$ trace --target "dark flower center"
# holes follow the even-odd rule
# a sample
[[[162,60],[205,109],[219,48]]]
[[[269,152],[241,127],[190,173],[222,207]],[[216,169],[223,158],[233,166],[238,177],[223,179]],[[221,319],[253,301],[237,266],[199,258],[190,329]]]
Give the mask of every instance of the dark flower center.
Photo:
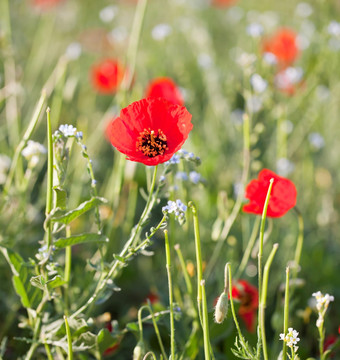
[[[155,157],[159,155],[163,155],[166,150],[168,149],[167,144],[167,138],[163,131],[158,129],[157,133],[149,128],[150,129],[144,129],[140,134],[140,135],[137,139],[136,147],[137,151],[141,151],[144,155],[151,158]]]

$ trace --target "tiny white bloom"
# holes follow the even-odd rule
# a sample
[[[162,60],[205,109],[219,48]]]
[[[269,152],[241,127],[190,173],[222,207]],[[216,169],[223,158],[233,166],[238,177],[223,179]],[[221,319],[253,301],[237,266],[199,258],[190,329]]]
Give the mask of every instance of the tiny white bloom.
[[[265,80],[258,74],[253,74],[250,78],[250,82],[255,92],[259,93],[263,93],[266,89],[268,84],[266,80]]]
[[[28,160],[30,160],[34,157],[38,157],[41,154],[45,154],[47,151],[45,147],[41,144],[37,142],[30,140],[28,140],[27,145],[21,152],[24,157]]]
[[[262,108],[262,100],[260,97],[256,96],[251,96],[247,98],[246,102],[247,108],[251,113],[255,113],[259,112]]]
[[[76,134],[77,130],[76,128],[71,125],[70,125],[64,124],[66,125],[60,125],[59,130],[65,137],[74,136]]]
[[[302,2],[298,4],[297,5],[295,10],[295,14],[299,16],[300,17],[304,18],[308,17],[313,13],[313,9],[310,4],[309,4],[305,2]]]
[[[207,69],[211,67],[213,63],[212,59],[210,55],[205,53],[200,53],[197,58],[197,62],[200,67],[204,69]]]
[[[152,30],[151,34],[154,40],[156,40],[160,41],[164,39],[170,35],[172,31],[172,27],[168,24],[157,24]]]
[[[273,53],[269,52],[265,52],[263,55],[263,61],[267,64],[272,66],[277,64],[277,58]]]
[[[254,38],[258,38],[263,34],[264,30],[262,25],[258,23],[254,22],[254,23],[249,24],[246,29],[248,35],[249,35]]]
[[[327,29],[329,34],[333,36],[338,37],[340,36],[340,23],[336,21],[331,21]]]
[[[68,46],[65,53],[66,57],[70,60],[77,60],[80,56],[82,52],[82,47],[80,43],[76,42],[73,42],[68,45]]]
[[[108,23],[112,21],[116,15],[118,10],[119,9],[115,6],[111,5],[111,6],[104,7],[100,12],[99,15],[100,19],[105,23]]]

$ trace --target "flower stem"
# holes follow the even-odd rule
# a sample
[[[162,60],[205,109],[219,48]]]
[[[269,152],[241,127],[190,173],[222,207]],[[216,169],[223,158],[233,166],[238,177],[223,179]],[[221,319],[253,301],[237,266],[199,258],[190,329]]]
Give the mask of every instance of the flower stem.
[[[260,302],[259,307],[259,323],[262,341],[262,344],[264,360],[268,360],[268,356],[266,339],[265,328],[265,312],[267,293],[268,285],[268,281],[270,269],[273,259],[278,248],[278,244],[274,244],[271,252],[266,263],[264,268],[263,279],[263,286],[261,292]]]
[[[290,270],[288,266],[286,269],[286,277],[285,294],[284,313],[284,318],[283,333],[285,336],[288,332],[289,312],[289,274]],[[282,353],[283,355],[282,360],[286,360],[287,358],[287,348],[286,341],[283,341],[283,348]]]
[[[172,279],[171,274],[171,265],[170,246],[169,242],[168,231],[164,229],[165,241],[166,263],[167,272],[168,280],[169,295],[170,317],[170,333],[171,355],[171,359],[175,359],[175,345],[174,330],[175,332],[174,325],[173,301]]]
[[[68,360],[73,360],[72,340],[72,338],[70,328],[68,322],[67,317],[65,314],[64,317],[65,325],[67,338],[68,348]]]
[[[204,346],[205,360],[210,360],[210,351],[211,345],[210,347],[209,328],[208,313],[206,297],[205,286],[205,280],[201,280],[200,286],[201,290],[202,298],[202,308],[203,326]]]
[[[301,213],[298,209],[297,207],[294,207],[298,217],[298,221],[299,231],[296,248],[295,252],[294,263],[295,267],[294,272],[294,278],[296,278],[299,270],[299,265],[303,246],[304,234],[304,223],[303,218]]]
[[[49,345],[46,343],[44,344],[47,357],[48,360],[53,360],[53,358]]]
[[[140,233],[142,226],[149,215],[158,196],[159,186],[155,191],[155,187],[157,176],[157,166],[155,166],[152,180],[150,188],[149,193],[148,199],[143,212],[137,224],[133,229],[130,237],[123,248],[119,254],[119,257],[125,257],[129,253],[130,249],[135,247],[138,240],[140,236]],[[81,313],[87,309],[94,302],[104,289],[107,282],[112,276],[118,268],[122,265],[120,261],[116,259],[111,266],[110,270],[108,272],[105,276],[101,276],[96,288],[93,294],[83,306],[82,306],[74,313],[70,316],[73,318]],[[160,222],[148,238],[151,238],[154,234],[162,225],[166,220],[164,216]]]
[[[22,151],[23,150],[32,134],[39,119],[46,99],[46,91],[42,91],[41,95],[38,101],[31,119],[29,124],[24,135],[16,149],[13,158],[9,172],[4,187],[4,194],[8,194],[11,185],[13,180],[15,170],[16,170],[19,158]]]
[[[191,208],[193,215],[194,223],[195,245],[196,258],[197,268],[197,301],[199,317],[201,322],[202,327],[203,326],[202,317],[202,289],[201,285],[202,277],[202,264],[201,245],[200,240],[199,223],[198,218],[197,209],[193,202],[189,202],[188,206]]]
[[[253,359],[253,355],[249,350],[245,340],[240,329],[240,327],[237,319],[233,301],[232,288],[232,276],[230,263],[227,263],[226,266],[228,270],[229,290],[229,297],[231,310],[233,318],[238,334],[241,343],[247,355],[250,359]]]
[[[66,315],[68,315],[69,303],[69,296],[70,280],[71,274],[72,254],[72,247],[68,245],[65,249],[65,267],[64,271],[65,291],[65,311]],[[70,237],[71,233],[70,226],[66,226],[66,237]]]
[[[50,113],[50,109],[48,107],[46,111],[47,115],[47,127],[48,149],[48,153],[47,176],[47,189],[46,204],[46,208],[45,213],[46,217],[49,215],[52,209],[52,201],[53,179],[53,148],[52,133]],[[47,248],[49,252],[52,242],[52,223],[49,221],[47,228]]]
[[[189,296],[191,297],[193,292],[191,281],[186,267],[182,252],[179,244],[176,244],[174,247],[180,262],[181,267],[184,278],[186,285],[187,291]]]

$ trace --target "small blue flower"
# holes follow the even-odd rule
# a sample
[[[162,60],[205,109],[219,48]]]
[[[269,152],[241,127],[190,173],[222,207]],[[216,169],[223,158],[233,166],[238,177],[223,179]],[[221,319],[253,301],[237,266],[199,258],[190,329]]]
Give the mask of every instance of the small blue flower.
[[[65,137],[75,136],[75,134],[77,131],[77,129],[71,125],[70,125],[64,124],[66,125],[60,125],[59,130]]]
[[[91,185],[94,187],[97,183],[98,182],[94,179],[92,179]]]
[[[83,138],[83,132],[82,131],[78,131],[76,134],[76,138],[80,139],[81,141]]]
[[[174,154],[171,159],[166,162],[165,164],[179,164],[180,160],[180,156],[176,154]]]
[[[190,181],[195,184],[198,184],[202,179],[201,180],[201,176],[198,172],[194,171],[191,171],[189,174]]]
[[[174,201],[169,200],[167,204],[167,205],[162,208],[162,212],[165,214],[169,214],[173,213],[175,216],[176,220],[178,220],[180,224],[183,224],[185,221],[185,213],[187,209],[187,206],[182,203],[181,200],[177,199],[178,200]]]
[[[180,171],[178,172],[177,172],[175,176],[176,178],[176,179],[184,181],[187,181],[188,180],[188,176],[186,172]]]
[[[166,179],[167,178],[163,175],[161,176],[160,176],[159,180],[160,182],[164,182]]]

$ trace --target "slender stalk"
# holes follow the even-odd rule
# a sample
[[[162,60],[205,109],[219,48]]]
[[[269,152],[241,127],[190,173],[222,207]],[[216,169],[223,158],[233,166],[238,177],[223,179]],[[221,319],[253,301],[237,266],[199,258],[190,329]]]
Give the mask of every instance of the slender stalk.
[[[4,187],[3,193],[8,194],[10,187],[11,186],[20,155],[22,151],[26,145],[28,140],[31,136],[40,117],[41,112],[46,99],[46,92],[42,91],[41,95],[38,101],[36,106],[29,124],[24,135],[16,149],[13,158],[9,172]]]
[[[150,313],[153,324],[155,331],[159,344],[162,354],[165,360],[168,360],[164,347],[160,334],[158,326],[155,318],[155,314],[153,312],[151,304],[148,298],[148,304],[147,308]],[[170,316],[171,314],[171,308],[170,310]],[[143,322],[143,319],[142,320]]]
[[[134,247],[139,238],[140,233],[142,226],[149,215],[156,200],[158,195],[159,187],[154,192],[157,176],[157,166],[155,166],[151,185],[150,187],[148,199],[143,212],[137,224],[133,229],[130,237],[123,248],[119,254],[119,257],[125,257],[129,253],[130,249]],[[83,306],[82,306],[74,313],[70,316],[73,318],[81,313],[87,309],[97,298],[101,293],[105,286],[107,282],[121,265],[121,263],[119,260],[115,260],[112,265],[109,271],[106,275],[101,277],[98,282],[97,286],[93,294]],[[151,235],[153,235],[157,229],[159,229],[166,220],[164,216]],[[152,237],[150,235],[148,238]]]
[[[265,223],[268,205],[269,205],[269,201],[274,179],[270,179],[270,183],[268,189],[266,197],[262,214],[260,230],[260,236],[258,258],[258,273],[259,291],[260,297],[261,299],[262,289],[262,264],[263,248],[263,244],[265,228]]]
[[[268,360],[268,355],[266,338],[265,329],[265,313],[267,293],[268,285],[268,281],[270,269],[273,259],[278,248],[278,244],[274,244],[271,252],[266,263],[264,268],[263,279],[263,286],[262,288],[260,301],[259,308],[259,323],[261,334],[262,341],[262,345],[264,360]]]
[[[180,262],[181,267],[185,282],[188,294],[189,294],[190,298],[193,292],[191,281],[186,267],[182,252],[179,244],[176,244],[174,247]]]
[[[139,0],[136,7],[136,10],[130,35],[130,40],[129,45],[127,51],[127,57],[126,61],[129,68],[129,70],[126,75],[125,85],[126,89],[129,89],[132,83],[134,76],[138,47],[142,30],[142,27],[146,9],[147,5],[147,0]]]
[[[44,344],[47,357],[48,360],[53,360],[53,356],[50,349],[49,345],[46,343]]]
[[[295,267],[294,272],[294,278],[296,278],[299,270],[299,267],[301,256],[303,246],[304,234],[304,223],[303,218],[301,212],[296,208],[298,207],[294,207],[298,217],[298,221],[299,231],[296,248],[295,252],[294,263]]]
[[[288,266],[286,269],[286,277],[285,294],[284,313],[284,317],[283,332],[285,336],[288,332],[289,314],[289,274],[290,270]],[[287,348],[286,341],[283,341],[283,348],[282,353],[283,355],[282,360],[286,360],[287,358]]]
[[[143,360],[147,360],[148,357],[153,356],[151,357],[155,360],[157,360],[155,354],[153,352],[149,351],[148,354],[147,352],[143,358]]]
[[[48,149],[48,154],[47,177],[47,189],[46,204],[46,208],[45,213],[46,217],[49,215],[52,209],[52,200],[53,178],[53,149],[52,132],[51,125],[50,110],[48,107],[46,111],[47,115],[47,127]],[[50,249],[52,242],[52,224],[50,221],[47,227],[47,249]]]
[[[71,274],[72,254],[72,247],[68,245],[65,249],[65,267],[64,271],[65,291],[65,311],[66,315],[68,315],[69,305],[69,296],[70,280]],[[66,237],[70,237],[71,235],[71,231],[70,226],[66,226]]]
[[[242,334],[237,318],[233,301],[232,288],[232,276],[230,263],[227,263],[226,266],[228,270],[229,290],[229,297],[231,310],[233,318],[238,334],[241,343],[248,357],[251,359],[253,358],[253,355],[249,350],[245,340]]]
[[[237,279],[241,277],[247,264],[253,248],[255,243],[260,224],[260,219],[261,218],[257,217],[256,218],[251,235],[246,248],[243,254],[243,256],[235,277]]]
[[[67,338],[68,348],[68,360],[73,360],[72,340],[72,338],[70,328],[68,322],[67,317],[65,314],[64,317],[65,325]]]
[[[197,270],[197,301],[199,316],[202,325],[203,327],[202,318],[202,288],[200,285],[202,280],[202,263],[201,244],[200,240],[199,223],[198,218],[197,209],[193,202],[189,202],[188,206],[191,208],[193,215],[194,223],[195,245],[196,258]]]
[[[271,178],[266,197],[262,214],[260,229],[259,247],[258,258],[258,280],[259,298],[262,299],[262,262],[263,250],[263,246],[265,227],[265,223],[267,211],[268,206],[271,192],[274,180],[275,179]],[[259,338],[258,341],[263,343],[262,335],[264,334],[264,324],[262,324],[262,320],[264,323],[263,316],[263,315],[260,310],[258,313],[258,319],[259,329],[258,334]],[[266,353],[266,350],[263,350],[264,354]]]
[[[171,265],[170,246],[169,242],[168,231],[164,229],[165,241],[166,263],[167,274],[168,278],[169,297],[170,317],[170,333],[171,355],[171,359],[175,359],[175,345],[174,330],[175,332],[174,325],[173,301],[172,277],[171,276]]]
[[[204,347],[205,360],[210,360],[210,350],[211,346],[210,345],[209,330],[209,326],[208,313],[206,297],[205,286],[205,280],[201,280],[200,287],[201,287],[202,301],[202,307],[203,327]]]
[[[205,272],[207,280],[212,272],[219,257],[221,253],[222,248],[231,228],[234,223],[243,203],[244,191],[239,191],[235,204],[230,215],[226,220],[222,230],[218,241],[215,247]],[[249,170],[250,158],[250,121],[249,117],[246,113],[243,118],[243,169],[241,182],[244,187],[247,180]]]

